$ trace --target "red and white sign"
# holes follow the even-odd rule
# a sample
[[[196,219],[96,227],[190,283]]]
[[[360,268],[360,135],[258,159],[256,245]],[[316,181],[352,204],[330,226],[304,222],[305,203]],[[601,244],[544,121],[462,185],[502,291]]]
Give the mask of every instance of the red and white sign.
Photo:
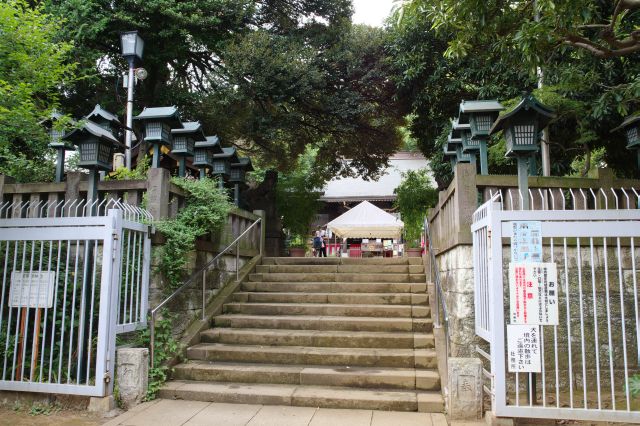
[[[555,263],[541,263],[520,262],[509,264],[510,314],[511,324],[558,325],[558,291],[557,268]]]

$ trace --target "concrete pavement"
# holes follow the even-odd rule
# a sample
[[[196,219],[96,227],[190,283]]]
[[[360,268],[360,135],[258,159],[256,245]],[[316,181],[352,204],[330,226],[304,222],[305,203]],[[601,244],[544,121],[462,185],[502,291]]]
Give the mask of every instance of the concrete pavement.
[[[321,426],[447,426],[445,415],[437,413],[425,413],[367,410],[328,409],[320,408],[285,406],[269,406],[246,404],[211,403],[197,401],[158,399],[138,406],[108,422],[103,426],[178,426],[182,425],[191,426]]]

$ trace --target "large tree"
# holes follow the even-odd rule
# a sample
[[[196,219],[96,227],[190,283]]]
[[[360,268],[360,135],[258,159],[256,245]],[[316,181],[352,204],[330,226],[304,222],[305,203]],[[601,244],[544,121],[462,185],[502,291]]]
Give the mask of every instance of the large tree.
[[[398,82],[403,92],[409,95],[416,118],[412,128],[424,152],[438,162],[436,176],[440,185],[446,184],[447,166],[442,163],[441,146],[447,131],[448,117],[454,116],[461,99],[497,98],[509,105],[524,91],[532,91],[544,102],[557,110],[559,116],[551,126],[550,139],[553,174],[571,174],[570,165],[576,156],[588,157],[593,150],[605,148],[604,160],[622,175],[629,175],[634,170],[624,147],[623,134],[611,134],[610,130],[621,121],[623,116],[637,108],[640,94],[640,62],[634,49],[618,51],[614,54],[601,55],[570,42],[568,38],[578,33],[596,43],[603,42],[603,25],[615,29],[616,38],[637,37],[634,27],[638,25],[638,13],[617,13],[610,2],[559,0],[535,1],[413,0],[406,3],[394,21],[390,45],[399,68]],[[513,163],[503,158],[503,141],[495,138],[490,151],[491,171],[513,172]],[[538,90],[538,65],[544,74],[544,87]],[[626,7],[631,5],[623,1],[613,3]],[[600,32],[594,29],[599,24]]]
[[[54,20],[39,8],[32,9],[23,0],[9,0],[0,3],[0,173],[9,175],[21,181],[33,181],[51,179],[54,170],[47,147],[48,137],[39,122],[46,119],[56,105],[59,93],[72,79],[73,64],[66,61],[71,45],[57,39],[58,27]]]
[[[76,43],[75,59],[84,66],[85,77],[67,97],[65,105],[76,114],[82,113],[98,102],[118,113],[123,111],[124,92],[119,99],[114,92],[120,74],[125,67],[119,52],[119,32],[135,28],[140,30],[145,41],[144,64],[150,77],[138,86],[137,107],[175,103],[181,108],[184,118],[201,120],[207,132],[219,134],[225,143],[232,143],[262,158],[264,164],[285,170],[291,167],[308,144],[318,148],[318,163],[328,176],[351,171],[342,160],[349,158],[357,171],[365,175],[374,175],[401,140],[395,130],[402,116],[402,109],[392,96],[395,89],[389,78],[389,65],[385,60],[381,30],[350,26],[351,2],[347,0],[190,0],[178,2],[163,0],[134,1],[82,0],[47,0],[49,10],[65,19],[65,31]]]

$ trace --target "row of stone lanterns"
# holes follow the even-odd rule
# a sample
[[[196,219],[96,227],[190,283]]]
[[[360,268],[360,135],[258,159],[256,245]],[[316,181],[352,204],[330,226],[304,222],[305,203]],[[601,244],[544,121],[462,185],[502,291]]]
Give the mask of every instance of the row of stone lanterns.
[[[238,157],[235,148],[221,148],[218,136],[206,137],[199,122],[181,122],[177,107],[145,108],[135,119],[143,129],[144,141],[150,144],[153,148],[152,167],[156,168],[160,167],[161,154],[163,149],[169,150],[178,157],[179,176],[184,177],[186,173],[186,158],[194,157],[192,164],[200,169],[200,178],[206,177],[208,168],[213,175],[218,177],[222,189],[226,180],[234,184],[234,200],[238,206],[240,188],[245,182],[246,172],[253,170],[250,159]],[[93,200],[97,199],[97,184],[99,180],[99,172],[112,171],[113,158],[115,151],[124,151],[128,148],[119,139],[123,126],[115,115],[97,105],[91,113],[84,117],[79,127],[67,133],[58,130],[53,123],[62,116],[56,112],[42,124],[49,128],[51,140],[49,146],[57,150],[56,181],[61,182],[64,178],[64,167],[65,151],[79,149],[79,166],[90,170],[88,198]]]

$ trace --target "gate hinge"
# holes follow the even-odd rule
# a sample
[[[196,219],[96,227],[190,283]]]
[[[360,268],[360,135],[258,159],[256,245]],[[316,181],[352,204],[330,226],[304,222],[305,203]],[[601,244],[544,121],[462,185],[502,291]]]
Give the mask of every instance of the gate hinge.
[[[110,383],[111,379],[110,375],[109,373],[105,373],[103,379],[105,383]]]

